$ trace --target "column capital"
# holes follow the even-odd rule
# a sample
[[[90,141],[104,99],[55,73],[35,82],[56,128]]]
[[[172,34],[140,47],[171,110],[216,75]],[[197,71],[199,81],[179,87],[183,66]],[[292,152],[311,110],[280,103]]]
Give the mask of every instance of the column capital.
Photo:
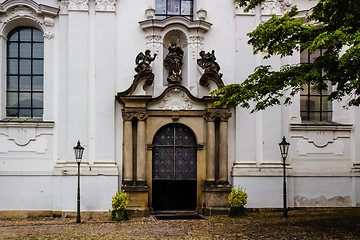
[[[149,114],[147,113],[149,112],[143,111],[139,112],[138,111],[135,115],[139,121],[145,121],[148,117]]]
[[[122,112],[122,118],[126,121],[130,121],[135,117],[136,113],[132,112]]]
[[[225,113],[220,113],[219,115],[220,121],[225,122],[227,122],[230,117],[231,119],[232,114],[228,112],[223,112]]]
[[[206,112],[204,116],[204,119],[208,122],[214,122],[217,117],[217,114],[216,114],[212,112]]]

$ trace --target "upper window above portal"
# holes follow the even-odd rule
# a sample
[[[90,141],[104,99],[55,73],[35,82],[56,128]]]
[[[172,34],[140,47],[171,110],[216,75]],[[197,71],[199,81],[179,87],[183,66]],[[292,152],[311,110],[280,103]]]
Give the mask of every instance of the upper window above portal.
[[[160,20],[173,16],[182,16],[188,18],[189,20],[193,20],[193,0],[156,0],[155,3],[155,17]]]

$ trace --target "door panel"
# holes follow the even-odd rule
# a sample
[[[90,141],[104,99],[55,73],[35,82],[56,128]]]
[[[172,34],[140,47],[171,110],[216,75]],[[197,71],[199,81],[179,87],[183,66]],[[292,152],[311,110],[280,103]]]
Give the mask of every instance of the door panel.
[[[191,129],[181,124],[168,124],[160,129],[155,135],[153,142],[153,162],[152,166],[153,186],[152,194],[153,198],[153,206],[154,210],[194,209],[196,205],[197,165],[197,156],[196,139]]]

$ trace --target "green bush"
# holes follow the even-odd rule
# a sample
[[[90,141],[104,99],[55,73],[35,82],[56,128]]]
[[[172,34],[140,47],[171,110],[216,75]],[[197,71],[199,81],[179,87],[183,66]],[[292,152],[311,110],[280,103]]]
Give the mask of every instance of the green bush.
[[[229,203],[231,207],[243,207],[247,202],[247,198],[248,196],[246,192],[242,188],[238,188],[237,190],[234,188],[232,188],[231,192],[228,197]]]
[[[129,216],[127,210],[126,211],[127,201],[127,195],[124,191],[120,191],[119,193],[118,191],[112,199],[112,210],[110,210],[111,214],[111,219],[114,221],[120,221],[129,220]]]
[[[247,198],[248,196],[246,192],[241,188],[236,189],[232,188],[232,190],[228,197],[229,203],[231,207],[230,209],[229,216],[230,217],[247,217],[249,216],[246,211],[244,207],[244,206],[247,202]]]

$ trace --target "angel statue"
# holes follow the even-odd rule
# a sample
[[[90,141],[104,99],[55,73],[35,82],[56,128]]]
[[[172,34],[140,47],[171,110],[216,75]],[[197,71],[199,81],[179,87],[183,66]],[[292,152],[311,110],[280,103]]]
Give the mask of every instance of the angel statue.
[[[168,69],[169,73],[167,80],[170,84],[179,84],[182,80],[182,73],[181,68],[183,64],[183,57],[184,53],[182,49],[174,42],[172,42],[168,48],[168,53],[164,60],[164,66]]]
[[[222,75],[223,74],[219,73],[220,69],[220,67],[218,63],[216,61],[215,52],[213,49],[212,52],[205,53],[205,51],[201,51],[199,54],[201,58],[202,59],[197,59],[197,62],[199,66],[203,69],[204,69],[204,73],[210,73],[218,75],[221,79]]]
[[[157,55],[155,52],[154,57],[151,57],[151,51],[146,49],[145,54],[142,52],[140,52],[137,56],[135,62],[137,65],[135,69],[136,72],[139,73],[148,72],[152,72],[152,69],[150,65],[151,62],[154,61]]]

